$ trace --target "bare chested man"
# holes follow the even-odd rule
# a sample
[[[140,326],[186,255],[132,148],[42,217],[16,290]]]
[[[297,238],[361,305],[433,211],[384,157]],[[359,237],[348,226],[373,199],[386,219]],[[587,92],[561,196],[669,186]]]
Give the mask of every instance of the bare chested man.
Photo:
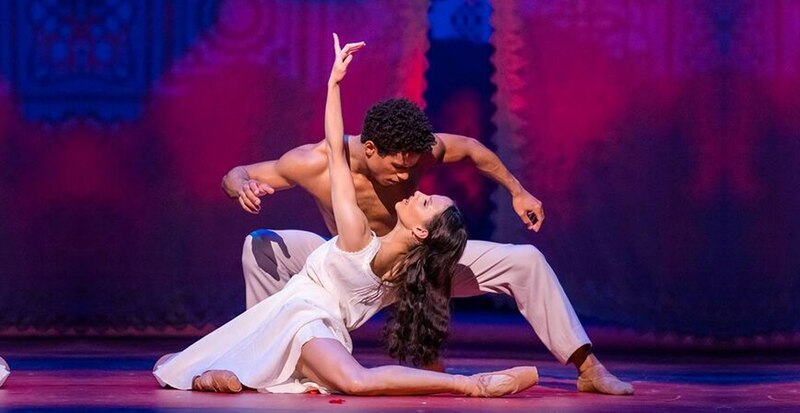
[[[542,203],[527,191],[507,169],[496,155],[475,139],[446,133],[433,134],[426,116],[416,105],[405,99],[392,99],[375,104],[367,113],[361,135],[346,136],[350,166],[357,194],[357,202],[368,218],[372,230],[381,237],[395,226],[397,218],[393,205],[414,193],[422,176],[431,166],[468,159],[483,173],[508,190],[514,209],[528,229],[538,231],[545,219]],[[561,363],[573,363],[578,370],[577,388],[581,391],[620,395],[633,394],[633,387],[611,375],[591,352],[591,344],[555,274],[539,250],[530,245],[517,245],[480,241],[469,241],[454,277],[452,293],[456,298],[491,293],[504,293],[514,298],[521,312],[550,351]],[[223,179],[223,190],[247,212],[257,214],[261,208],[261,198],[277,191],[299,186],[313,196],[332,235],[338,232],[333,219],[325,140],[291,149],[278,159],[233,168]],[[321,236],[306,231],[290,230],[277,231],[259,230],[248,235],[244,243],[243,262],[248,308],[280,290],[291,276],[299,272],[310,253],[325,241]],[[536,215],[535,224],[528,216]]]

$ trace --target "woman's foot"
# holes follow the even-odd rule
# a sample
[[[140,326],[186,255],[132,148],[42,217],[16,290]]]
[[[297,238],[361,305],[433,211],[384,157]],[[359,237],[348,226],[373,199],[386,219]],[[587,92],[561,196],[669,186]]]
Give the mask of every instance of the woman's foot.
[[[534,367],[518,367],[496,372],[476,374],[468,377],[470,383],[466,393],[468,396],[477,397],[497,397],[505,395],[514,394],[525,390],[537,384],[538,382],[538,370]]]
[[[192,389],[198,391],[216,392],[225,393],[239,393],[242,389],[242,385],[238,378],[233,372],[225,370],[210,370],[203,373],[202,375],[194,377],[192,384]]]
[[[609,372],[603,365],[598,363],[590,367],[581,370],[577,382],[577,387],[579,391],[605,394],[612,395],[633,395],[634,391],[633,387],[630,383],[624,382],[620,380]]]

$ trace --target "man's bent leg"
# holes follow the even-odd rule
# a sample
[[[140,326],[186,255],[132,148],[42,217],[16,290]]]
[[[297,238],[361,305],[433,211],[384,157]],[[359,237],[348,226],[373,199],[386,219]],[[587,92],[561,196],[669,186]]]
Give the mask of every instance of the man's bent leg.
[[[325,239],[318,235],[310,232],[297,230],[262,230],[254,231],[246,237],[243,248],[242,261],[246,292],[246,305],[248,309],[273,294],[281,290],[292,276],[300,271],[304,265],[308,256],[318,247],[324,243]]]
[[[571,304],[565,294],[554,272],[538,249],[530,245],[501,244],[492,242],[469,240],[453,279],[453,297],[465,297],[479,295],[486,292],[507,294],[514,298],[521,313],[531,325],[538,336],[544,344],[559,361],[566,364],[573,353],[584,345],[591,344]]]
[[[454,277],[453,296],[474,296],[482,292],[505,293],[514,298],[520,311],[532,326],[542,341],[561,363],[574,362],[579,372],[578,387],[579,391],[619,395],[633,395],[633,387],[610,374],[591,352],[589,340],[561,286],[554,272],[538,249],[529,245],[500,244],[482,241],[469,241]],[[571,360],[571,356],[581,356]]]

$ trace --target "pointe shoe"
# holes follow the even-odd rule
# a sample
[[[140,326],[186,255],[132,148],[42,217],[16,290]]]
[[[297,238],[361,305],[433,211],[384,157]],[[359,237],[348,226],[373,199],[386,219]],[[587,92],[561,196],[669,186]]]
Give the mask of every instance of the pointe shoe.
[[[192,384],[192,389],[198,391],[216,392],[225,393],[239,393],[242,389],[242,385],[238,378],[233,372],[225,370],[210,370],[203,373],[202,375],[194,377]]]
[[[467,393],[468,396],[477,397],[497,397],[505,395],[514,394],[525,390],[537,384],[538,382],[538,371],[536,367],[518,367],[489,373],[481,373],[473,375],[469,377],[473,382],[471,388]]]
[[[6,361],[1,357],[0,358],[0,386],[2,386],[7,378],[10,372],[10,368]]]

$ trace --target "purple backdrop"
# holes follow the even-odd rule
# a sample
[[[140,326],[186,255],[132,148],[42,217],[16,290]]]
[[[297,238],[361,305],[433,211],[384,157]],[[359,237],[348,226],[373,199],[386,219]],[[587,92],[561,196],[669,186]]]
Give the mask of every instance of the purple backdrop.
[[[720,338],[797,331],[800,258],[793,253],[800,238],[800,157],[797,120],[800,71],[800,1],[688,1],[520,2],[496,2],[493,17],[498,110],[495,119],[499,152],[548,206],[548,229],[540,236],[525,235],[503,202],[497,212],[498,238],[534,242],[548,254],[581,315],[596,322],[650,331],[671,331]]]
[[[324,229],[312,202],[298,190],[277,194],[257,218],[244,213],[218,189],[221,176],[232,166],[276,157],[289,148],[321,138],[324,83],[330,60],[329,33],[336,29],[346,40],[365,39],[369,45],[350,75],[344,92],[346,129],[357,134],[366,107],[380,99],[403,94],[423,104],[428,68],[428,1],[121,1],[110,7],[86,0],[51,2],[18,0],[0,3],[0,326],[6,334],[92,333],[109,334],[190,331],[227,320],[244,307],[239,259],[242,237],[257,227]],[[435,174],[424,187],[457,194],[483,233],[496,240],[532,243],[545,251],[584,321],[641,331],[676,332],[720,339],[799,332],[797,296],[800,292],[800,193],[800,1],[524,1],[494,2],[490,90],[453,92],[447,96],[425,96],[438,102],[433,114],[438,128],[484,138],[547,208],[547,222],[540,235],[524,232],[502,190],[487,199],[487,187],[469,167]],[[489,65],[455,53],[445,58],[453,65]],[[478,2],[464,1],[452,16],[468,17]]]

